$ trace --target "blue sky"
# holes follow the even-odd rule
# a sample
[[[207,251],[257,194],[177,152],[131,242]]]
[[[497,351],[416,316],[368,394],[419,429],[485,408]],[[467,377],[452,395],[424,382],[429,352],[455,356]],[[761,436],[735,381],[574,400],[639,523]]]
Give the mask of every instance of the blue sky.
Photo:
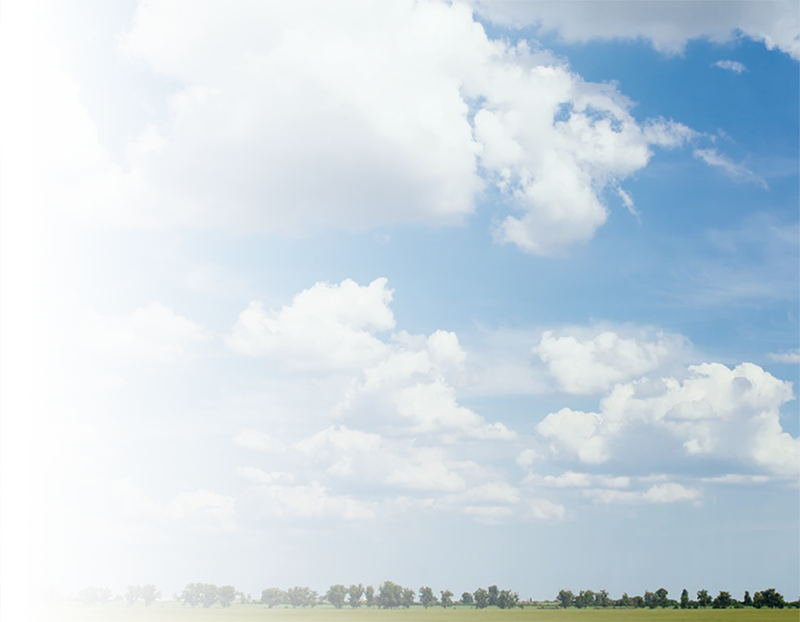
[[[287,5],[239,4],[122,3],[12,4],[4,6],[3,197],[3,426],[4,533],[4,582],[52,586],[66,594],[86,586],[155,583],[168,595],[192,581],[229,583],[256,595],[263,587],[389,581],[457,592],[495,583],[533,598],[553,598],[560,588],[607,590],[614,596],[659,588],[741,592],[774,586],[793,599],[798,593],[799,275],[798,183],[800,18],[794,3],[589,3],[574,12],[575,3],[408,3],[315,5],[310,17]]]

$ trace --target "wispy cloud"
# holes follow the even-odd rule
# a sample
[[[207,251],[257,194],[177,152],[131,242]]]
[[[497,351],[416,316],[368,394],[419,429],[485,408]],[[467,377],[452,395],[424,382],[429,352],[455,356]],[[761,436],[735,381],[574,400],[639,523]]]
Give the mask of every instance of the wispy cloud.
[[[768,190],[768,185],[762,177],[740,164],[735,163],[727,156],[713,149],[695,149],[693,155],[697,158],[702,160],[710,166],[721,168],[724,173],[734,180],[743,182],[755,183]]]
[[[733,72],[739,74],[743,73],[747,70],[746,66],[741,63],[737,61],[729,60],[720,60],[713,64],[712,66],[716,67]]]
[[[772,353],[768,354],[769,358],[777,362],[793,364],[796,364],[800,363],[800,348],[795,348],[795,349],[780,353]]]

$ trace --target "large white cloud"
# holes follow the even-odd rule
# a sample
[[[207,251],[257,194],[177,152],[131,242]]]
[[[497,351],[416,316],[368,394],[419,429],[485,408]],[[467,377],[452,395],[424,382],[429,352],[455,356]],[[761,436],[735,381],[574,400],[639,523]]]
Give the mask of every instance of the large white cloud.
[[[623,336],[611,330],[604,330],[595,335],[584,338],[574,334],[557,335],[552,331],[545,331],[534,351],[546,365],[549,373],[559,389],[568,393],[587,394],[604,392],[616,383],[639,377],[656,369],[670,359],[675,357],[686,347],[685,340],[681,336],[667,334]]]
[[[392,299],[392,290],[387,289],[387,280],[382,277],[363,287],[348,279],[337,285],[319,283],[295,296],[291,304],[276,311],[266,311],[260,302],[253,302],[241,313],[227,344],[234,350],[243,354],[274,358],[293,368],[322,370],[349,370],[362,368],[385,357],[389,349],[385,343],[375,337],[375,333],[392,329],[396,323],[388,304]]]
[[[105,168],[108,163],[108,151],[97,141],[97,129],[78,98],[79,88],[67,74],[57,68],[61,59],[61,53],[57,47],[44,41],[42,27],[33,22],[16,22],[16,45],[5,41],[0,46],[2,53],[0,64],[4,67],[3,76],[10,66],[16,65],[16,85],[4,94],[3,99],[10,93],[12,99],[16,88],[16,163],[19,170],[47,171],[51,170],[78,173],[93,169]],[[3,130],[2,153],[6,154],[10,146],[7,140],[8,134]]]
[[[18,477],[29,478],[45,481],[65,481],[78,486],[89,487],[98,486],[108,480],[107,475],[95,473],[94,466],[97,461],[106,458],[116,458],[119,454],[119,448],[109,444],[92,421],[77,422],[77,416],[71,408],[66,408],[40,423],[14,426],[14,471]]]
[[[775,0],[767,2],[755,0],[708,2],[676,2],[669,0],[661,0],[626,2],[605,2],[597,0],[587,0],[565,3],[542,1],[517,2],[500,0],[485,1],[477,0],[472,3],[480,14],[494,21],[514,26],[536,25],[543,31],[557,32],[566,42],[581,42],[597,39],[648,39],[656,49],[671,53],[681,52],[688,41],[694,39],[707,39],[720,43],[730,41],[743,36],[762,42],[770,49],[777,49],[800,60],[800,10],[793,0]]]
[[[613,86],[587,83],[552,55],[488,38],[467,7],[437,1],[392,3],[286,4],[243,2],[224,7],[214,3],[142,2],[120,48],[128,58],[182,84],[169,100],[169,118],[140,129],[123,162],[114,162],[99,144],[95,129],[80,101],[76,85],[60,70],[57,51],[26,35],[7,40],[4,55],[34,59],[34,72],[4,71],[4,82],[14,97],[4,104],[5,118],[16,118],[4,137],[5,151],[24,170],[17,180],[50,178],[42,203],[120,223],[157,226],[184,224],[300,232],[322,226],[360,228],[387,223],[453,224],[474,213],[477,198],[487,183],[498,185],[519,215],[507,217],[495,231],[496,238],[537,254],[559,253],[573,243],[588,240],[607,217],[603,192],[648,164],[652,145],[676,146],[694,135],[684,126],[656,119],[640,124],[629,114],[632,104]]]
[[[165,362],[173,362],[185,357],[190,346],[210,339],[210,335],[202,325],[177,314],[171,309],[158,302],[153,302],[148,305],[137,309],[127,316],[103,316],[90,311],[84,320],[83,334],[88,346],[110,355]]]
[[[800,471],[800,441],[783,430],[780,419],[780,407],[794,398],[791,383],[779,380],[756,365],[745,362],[732,369],[718,363],[708,363],[689,367],[685,379],[667,378],[657,381],[646,379],[618,385],[601,401],[600,413],[588,413],[566,409],[548,415],[537,427],[539,434],[552,443],[553,450],[587,463],[604,463],[614,456],[615,445],[625,450],[620,438],[635,425],[644,426],[654,435],[664,434],[679,441],[686,455],[731,461],[779,474],[792,474]]]

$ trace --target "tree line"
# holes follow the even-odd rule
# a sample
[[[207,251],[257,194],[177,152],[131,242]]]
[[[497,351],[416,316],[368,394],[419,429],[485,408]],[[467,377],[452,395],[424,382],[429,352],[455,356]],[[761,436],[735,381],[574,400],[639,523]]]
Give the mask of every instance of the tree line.
[[[462,593],[461,599],[455,600],[453,591],[440,589],[438,597],[430,586],[421,586],[418,591],[386,580],[376,590],[373,586],[334,584],[322,595],[309,587],[295,586],[285,590],[275,587],[263,589],[259,600],[236,590],[232,585],[219,586],[209,583],[188,583],[180,594],[174,594],[173,599],[191,607],[209,608],[215,605],[225,608],[232,606],[237,600],[243,604],[261,604],[271,608],[278,606],[290,606],[294,608],[314,607],[326,603],[338,609],[345,607],[408,608],[419,605],[425,608],[439,606],[446,608],[458,605],[483,609],[489,607],[508,609],[534,604],[521,601],[517,592],[499,589],[497,585]],[[691,599],[687,590],[683,589],[679,600],[670,599],[667,589],[660,588],[652,592],[646,590],[643,596],[623,594],[619,599],[612,599],[606,590],[580,590],[577,594],[565,589],[559,590],[555,603],[561,608],[663,608],[686,609],[710,608],[719,609],[752,607],[757,608],[800,608],[800,601],[787,602],[774,587],[751,594],[746,590],[741,600],[734,599],[728,591],[721,591],[714,598],[704,589],[698,591],[695,599]],[[130,585],[123,598],[130,607],[140,600],[147,606],[161,598],[161,592],[153,585]],[[78,598],[88,605],[105,604],[114,598],[110,589],[87,587],[78,594]]]

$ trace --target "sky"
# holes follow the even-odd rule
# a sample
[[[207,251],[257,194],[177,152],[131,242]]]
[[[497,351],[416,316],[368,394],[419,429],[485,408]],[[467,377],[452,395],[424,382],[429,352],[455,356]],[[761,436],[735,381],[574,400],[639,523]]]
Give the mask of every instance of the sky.
[[[613,597],[666,587],[676,599],[681,589],[742,592],[774,587],[792,600],[800,594],[800,415],[798,149],[800,142],[800,10],[795,2],[442,2],[240,3],[75,0],[69,3],[3,2],[0,43],[2,369],[2,592],[4,601],[29,594],[153,583],[168,597],[190,582],[229,584],[256,596],[266,587],[393,582],[461,593],[494,583],[525,598],[552,599],[560,589],[607,589]]]

